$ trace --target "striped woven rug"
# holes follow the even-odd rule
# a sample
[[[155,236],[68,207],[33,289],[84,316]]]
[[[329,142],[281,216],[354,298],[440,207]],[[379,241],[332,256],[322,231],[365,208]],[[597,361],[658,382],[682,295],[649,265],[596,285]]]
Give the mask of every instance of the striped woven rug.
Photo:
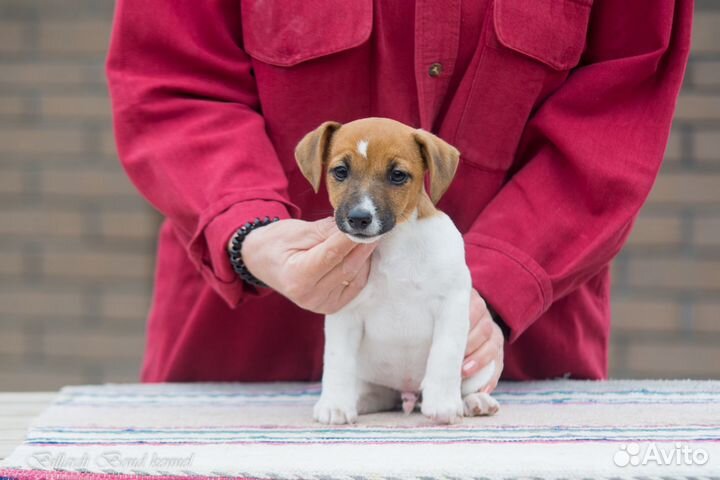
[[[320,390],[318,384],[166,384],[79,386],[63,388],[52,405],[36,419],[25,440],[0,466],[0,479],[52,479],[262,478],[364,479],[373,478],[720,478],[720,382],[678,381],[615,381],[599,382],[560,380],[555,381],[501,384],[495,395],[502,407],[495,417],[471,418],[456,426],[436,426],[417,412],[406,416],[399,412],[361,416],[358,425],[330,427],[312,423],[311,412]]]

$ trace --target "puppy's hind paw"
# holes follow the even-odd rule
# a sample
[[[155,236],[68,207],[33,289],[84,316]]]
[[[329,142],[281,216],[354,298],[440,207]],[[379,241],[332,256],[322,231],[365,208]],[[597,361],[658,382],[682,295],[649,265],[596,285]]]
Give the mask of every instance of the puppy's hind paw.
[[[418,394],[411,392],[404,392],[401,394],[402,406],[403,411],[407,416],[413,411],[416,405],[418,398]]]
[[[314,411],[314,419],[320,423],[338,425],[355,423],[358,416],[356,406],[349,402],[339,402],[332,399],[328,399],[321,396],[320,400],[315,404]]]
[[[465,416],[488,416],[493,415],[499,411],[500,406],[496,399],[495,399],[486,393],[481,392],[477,392],[466,395],[463,400],[464,406],[464,412]]]

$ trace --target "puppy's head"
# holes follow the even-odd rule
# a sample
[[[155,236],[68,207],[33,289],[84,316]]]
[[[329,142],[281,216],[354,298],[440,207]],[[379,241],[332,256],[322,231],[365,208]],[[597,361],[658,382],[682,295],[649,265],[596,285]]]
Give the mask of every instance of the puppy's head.
[[[317,193],[324,171],[326,175],[326,183],[338,228],[356,242],[372,242],[398,224],[410,219],[421,203],[428,198],[424,188],[425,173],[430,172],[430,199],[435,205],[447,189],[457,169],[459,151],[431,133],[385,118],[366,118],[343,125],[336,122],[325,122],[302,139],[296,148],[295,155],[301,171]]]

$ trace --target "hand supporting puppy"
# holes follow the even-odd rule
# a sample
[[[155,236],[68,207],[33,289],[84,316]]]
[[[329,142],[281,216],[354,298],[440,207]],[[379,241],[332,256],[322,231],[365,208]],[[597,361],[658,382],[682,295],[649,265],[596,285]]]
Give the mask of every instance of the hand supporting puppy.
[[[471,377],[492,361],[496,362],[495,374],[487,385],[481,391],[490,394],[496,387],[503,369],[504,345],[504,339],[501,329],[494,321],[484,300],[476,290],[472,288],[470,306],[470,329],[462,372],[463,378]]]
[[[313,222],[290,219],[280,221],[252,231],[243,242],[241,255],[245,264],[253,275],[304,309],[323,314],[330,314],[338,311],[356,296],[366,284],[370,266],[370,257],[376,244],[356,244],[337,228],[332,217]]]

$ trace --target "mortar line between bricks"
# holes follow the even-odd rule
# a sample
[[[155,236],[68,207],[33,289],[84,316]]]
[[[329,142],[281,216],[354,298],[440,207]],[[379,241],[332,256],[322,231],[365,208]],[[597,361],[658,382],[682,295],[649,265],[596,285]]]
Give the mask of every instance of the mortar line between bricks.
[[[688,167],[694,165],[694,150],[693,139],[694,127],[689,124],[681,124],[679,127],[681,137],[680,151],[681,149],[680,169],[681,167],[684,173]]]
[[[696,14],[700,14],[700,12],[716,12],[720,11],[720,6],[716,0],[695,0],[695,6]]]
[[[664,287],[657,287],[649,286],[641,287],[633,285],[623,287],[623,292],[629,295],[647,295],[648,298],[652,297],[657,298],[670,298],[678,301],[686,297],[695,302],[708,300],[715,301],[720,297],[720,289],[710,290],[696,290],[688,291],[687,289]]]
[[[694,71],[694,62],[688,62],[688,64],[685,71],[685,75],[683,79],[681,90],[686,91],[695,92]]]
[[[96,327],[101,324],[101,315],[100,300],[101,288],[96,284],[86,289],[85,289],[82,297],[83,309],[85,316],[90,320],[85,324],[90,327]]]
[[[693,227],[695,220],[694,210],[687,208],[681,213],[681,220],[682,224],[681,228],[682,242],[683,248],[682,253],[688,257],[693,257],[697,255],[694,246],[694,240]]]
[[[694,302],[690,298],[685,298],[682,302],[680,311],[684,337],[691,337],[694,333]]]

